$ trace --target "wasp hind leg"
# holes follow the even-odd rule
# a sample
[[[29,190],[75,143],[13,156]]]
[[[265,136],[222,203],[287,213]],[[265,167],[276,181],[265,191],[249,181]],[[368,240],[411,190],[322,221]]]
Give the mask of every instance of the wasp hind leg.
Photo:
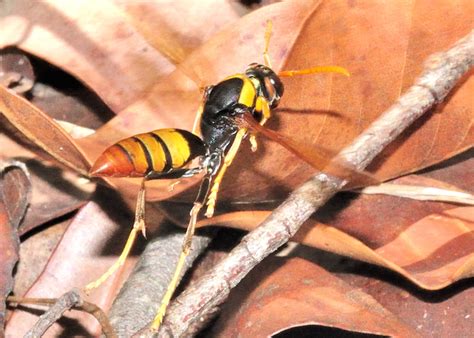
[[[210,190],[213,173],[212,171],[208,171],[202,181],[200,187],[199,191],[193,206],[190,212],[190,219],[183,243],[181,252],[176,265],[175,270],[167,289],[162,299],[160,306],[150,327],[151,331],[157,331],[160,326],[165,315],[167,308],[179,282],[186,259],[189,254],[191,248],[192,240],[195,230],[198,215],[207,197]]]
[[[85,293],[88,293],[102,284],[114,273],[121,267],[122,267],[130,253],[137,236],[137,232],[142,232],[143,236],[146,237],[145,214],[145,186],[146,178],[144,178],[141,184],[137,199],[135,214],[135,218],[133,226],[122,252],[119,257],[111,267],[102,275],[96,280],[88,284],[84,289]]]
[[[189,254],[191,248],[192,240],[195,230],[197,219],[198,214],[202,207],[202,203],[195,202],[193,207],[190,213],[190,219],[185,236],[182,247],[181,252],[176,265],[175,270],[167,289],[162,299],[160,306],[150,327],[151,331],[157,331],[161,324],[165,315],[170,301],[175,291],[180,279],[186,259]]]
[[[230,166],[237,152],[244,137],[246,136],[247,130],[246,128],[241,128],[237,133],[231,147],[228,152],[223,161],[222,166],[219,170],[212,184],[209,195],[207,199],[207,208],[205,216],[209,218],[213,216],[215,210],[215,206],[217,198],[217,194],[222,180],[227,168]]]
[[[190,177],[200,172],[203,168],[197,167],[196,168],[178,169],[174,169],[169,172],[150,172],[147,176],[143,178],[137,198],[135,213],[135,218],[133,226],[122,252],[116,262],[101,276],[96,280],[88,284],[83,290],[88,293],[102,284],[125,263],[126,260],[129,255],[137,236],[137,233],[141,232],[146,239],[145,211],[146,191],[145,182],[149,180],[169,178],[167,179],[186,177]]]

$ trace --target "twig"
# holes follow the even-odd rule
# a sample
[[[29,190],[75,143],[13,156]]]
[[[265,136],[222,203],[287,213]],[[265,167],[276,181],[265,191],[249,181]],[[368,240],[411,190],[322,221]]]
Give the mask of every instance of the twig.
[[[204,327],[218,310],[218,306],[226,300],[230,291],[253,268],[267,256],[289,240],[312,214],[343,187],[346,182],[336,178],[320,173],[295,190],[285,202],[281,205],[256,229],[243,238],[242,242],[222,261],[178,297],[168,310],[168,314],[159,332],[161,336],[179,337],[192,335]],[[364,169],[373,159],[378,154],[413,122],[425,112],[443,100],[456,83],[474,64],[474,33],[472,32],[452,46],[449,51],[432,55],[426,64],[425,71],[405,94],[349,146],[342,151],[338,158],[350,163],[357,169]],[[149,335],[154,333],[145,330],[140,334]]]
[[[79,290],[73,289],[57,299],[45,298],[26,298],[11,296],[9,296],[7,300],[11,303],[24,304],[29,304],[52,305],[44,314],[40,316],[38,320],[32,328],[28,331],[24,337],[30,338],[43,336],[47,329],[58,320],[59,320],[65,311],[72,309],[83,311],[93,315],[101,325],[103,334],[108,338],[113,338],[117,337],[103,310],[96,305],[82,300]]]
[[[174,225],[163,224],[155,238],[149,241],[132,273],[116,298],[109,314],[110,322],[119,336],[129,337],[152,320],[169,283],[174,270],[174,262],[178,260],[185,232],[177,229]],[[192,243],[192,249],[186,261],[183,271],[189,269],[193,262],[205,249],[212,239],[212,231],[201,231],[194,236]]]

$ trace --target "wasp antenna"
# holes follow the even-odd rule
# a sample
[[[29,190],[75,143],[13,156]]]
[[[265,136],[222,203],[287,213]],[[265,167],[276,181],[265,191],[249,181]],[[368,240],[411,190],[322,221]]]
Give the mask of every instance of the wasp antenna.
[[[336,73],[344,75],[349,77],[350,75],[349,71],[346,69],[342,67],[338,66],[317,66],[311,68],[299,70],[295,70],[283,71],[278,73],[278,76],[283,77],[290,77],[298,75],[303,75],[317,73]]]
[[[272,30],[273,25],[271,20],[267,20],[267,22],[265,34],[265,42],[263,55],[264,59],[265,66],[271,68],[271,62],[270,57],[268,53],[270,38],[271,38]]]

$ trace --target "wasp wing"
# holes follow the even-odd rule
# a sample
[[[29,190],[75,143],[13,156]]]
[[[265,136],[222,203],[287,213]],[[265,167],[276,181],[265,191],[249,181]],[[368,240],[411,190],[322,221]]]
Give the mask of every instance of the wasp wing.
[[[336,159],[336,152],[332,151],[321,146],[314,146],[309,147],[305,144],[294,140],[284,135],[261,125],[256,121],[250,113],[246,113],[238,118],[238,123],[240,127],[245,128],[254,133],[262,135],[271,140],[276,142],[309,164],[316,169],[349,181],[351,182],[350,187],[380,184],[381,182],[369,172],[356,169],[351,164],[340,159]]]

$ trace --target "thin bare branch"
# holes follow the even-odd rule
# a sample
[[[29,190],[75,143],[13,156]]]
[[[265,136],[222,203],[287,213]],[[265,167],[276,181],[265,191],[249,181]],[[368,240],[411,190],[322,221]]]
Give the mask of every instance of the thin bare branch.
[[[180,337],[193,335],[205,326],[218,310],[219,305],[226,300],[231,289],[235,286],[263,259],[289,240],[312,214],[343,187],[347,183],[331,176],[320,173],[298,188],[256,229],[247,235],[237,247],[222,261],[178,297],[170,307],[166,318],[159,332],[160,336]],[[364,169],[379,153],[414,121],[445,98],[458,81],[474,64],[474,33],[472,32],[459,41],[449,51],[432,55],[426,64],[425,70],[415,83],[405,94],[350,145],[341,152],[338,158],[350,163],[357,169]],[[152,332],[145,330],[140,334],[152,336]]]
[[[28,304],[51,305],[51,307],[42,315],[34,326],[29,330],[25,336],[29,338],[36,337],[42,337],[48,328],[61,318],[65,311],[72,309],[86,312],[94,316],[101,325],[103,334],[108,338],[113,338],[117,337],[105,314],[101,308],[94,304],[83,301],[79,289],[74,289],[56,299],[48,298],[26,298],[13,296],[9,296],[7,299],[9,303],[24,304]]]

